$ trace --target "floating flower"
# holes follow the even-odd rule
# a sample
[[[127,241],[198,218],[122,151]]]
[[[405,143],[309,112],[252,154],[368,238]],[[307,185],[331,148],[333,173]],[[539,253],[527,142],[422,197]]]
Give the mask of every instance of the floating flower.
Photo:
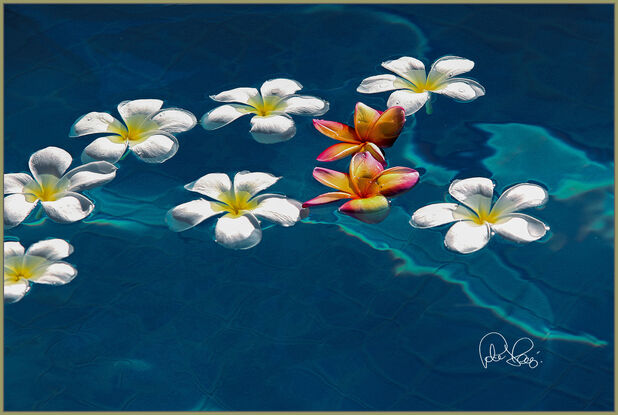
[[[517,184],[505,190],[492,207],[492,203],[494,184],[490,179],[480,177],[453,181],[449,188],[449,195],[464,204],[450,203],[442,203],[432,204],[419,209],[412,215],[410,222],[412,226],[419,228],[429,228],[457,221],[450,229],[445,236],[445,244],[448,249],[464,254],[474,252],[481,249],[487,244],[494,233],[498,233],[505,238],[519,243],[535,241],[543,237],[549,229],[544,223],[530,216],[515,212],[528,208],[541,206],[547,202],[548,192],[540,186],[528,183]]]
[[[383,112],[378,111],[360,102],[356,104],[354,116],[354,127],[349,126],[338,122],[314,119],[313,124],[318,131],[329,137],[343,142],[329,147],[317,157],[317,161],[334,161],[360,152],[369,151],[380,163],[385,164],[385,159],[381,148],[387,148],[392,146],[399,135],[405,122],[405,110],[400,107],[392,107]]]
[[[72,265],[60,260],[70,255],[73,251],[73,247],[67,242],[61,239],[47,239],[33,244],[25,251],[23,246],[18,242],[4,242],[4,303],[13,303],[21,300],[30,289],[30,282],[43,284],[60,285],[68,283],[76,277],[77,271]]]
[[[413,114],[426,104],[430,104],[430,94],[433,93],[445,95],[461,102],[471,101],[485,94],[485,90],[478,82],[465,78],[453,78],[454,76],[470,71],[474,66],[474,61],[455,56],[444,56],[433,63],[428,76],[426,76],[424,63],[417,59],[405,56],[395,60],[390,60],[382,63],[383,67],[398,75],[386,74],[369,77],[363,80],[357,90],[361,93],[377,93],[395,90],[390,96],[387,102],[388,107],[397,106],[405,107],[406,115]],[[430,112],[429,106],[426,111]]]
[[[4,195],[8,194],[4,199],[4,228],[11,228],[20,224],[40,201],[49,218],[60,223],[69,223],[81,220],[90,214],[94,208],[93,202],[78,192],[102,185],[112,180],[115,176],[117,168],[112,164],[105,161],[91,162],[75,168],[64,174],[73,161],[71,155],[64,150],[56,147],[48,147],[34,153],[30,158],[29,165],[32,176],[25,173],[4,174]]]
[[[367,223],[378,223],[386,218],[390,209],[388,198],[396,196],[412,188],[418,181],[419,175],[416,170],[404,167],[393,167],[385,170],[382,164],[378,161],[368,152],[362,152],[353,156],[349,168],[349,174],[318,167],[314,169],[313,174],[314,178],[321,183],[338,191],[325,193],[303,203],[303,207],[309,207],[333,202],[344,199],[352,199],[344,204],[339,208],[340,212],[353,217]]]
[[[115,163],[120,159],[128,148],[138,157],[142,160],[149,163],[161,163],[169,159],[177,152],[179,144],[176,138],[172,133],[182,132],[192,129],[197,123],[195,116],[186,110],[175,108],[161,109],[163,101],[156,99],[141,99],[130,101],[122,101],[117,108],[118,112],[123,120],[124,124],[108,113],[100,112],[91,112],[80,117],[72,126],[69,136],[74,137],[102,133],[112,133],[110,135],[97,138],[85,148],[82,154],[82,161],[102,160]]]
[[[232,183],[227,175],[222,173],[214,173],[208,174],[193,182],[186,185],[186,189],[210,197],[212,201],[201,198],[178,206],[167,212],[166,221],[171,230],[178,232],[194,227],[209,217],[221,214],[225,214],[217,220],[215,231],[215,241],[227,248],[238,249],[249,249],[261,242],[262,234],[259,218],[265,219],[286,227],[291,226],[301,219],[305,212],[298,201],[289,199],[282,195],[272,194],[257,195],[257,193],[275,184],[280,178],[267,173],[242,171],[236,174]]]
[[[243,87],[225,91],[211,97],[214,101],[230,103],[211,110],[202,117],[201,124],[207,130],[213,130],[225,126],[240,117],[247,114],[256,114],[250,119],[251,127],[250,132],[255,140],[264,144],[269,144],[281,142],[291,139],[296,133],[295,123],[289,114],[320,116],[327,112],[329,108],[329,102],[315,97],[294,94],[303,87],[299,82],[290,79],[280,78],[264,82],[260,89]]]

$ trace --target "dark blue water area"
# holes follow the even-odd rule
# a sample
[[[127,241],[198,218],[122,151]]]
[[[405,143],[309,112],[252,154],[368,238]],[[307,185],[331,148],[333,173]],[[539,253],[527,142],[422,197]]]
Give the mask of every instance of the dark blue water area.
[[[80,272],[67,286],[35,286],[22,301],[5,306],[5,410],[555,410],[611,410],[613,406],[613,255],[614,249],[613,78],[613,5],[604,5],[54,5],[5,5],[5,173],[26,171],[29,155],[50,144],[68,150],[77,162],[89,139],[68,139],[69,128],[80,115],[94,110],[116,114],[116,105],[126,99],[156,98],[193,112],[198,118],[217,105],[208,96],[234,87],[255,86],[275,77],[295,78],[305,86],[301,92],[329,100],[328,120],[350,122],[356,101],[384,110],[388,94],[362,95],[355,91],[362,78],[382,73],[381,61],[411,55],[429,63],[449,53],[476,61],[469,75],[486,87],[486,95],[466,105],[439,95],[429,116],[423,109],[409,119],[400,139],[386,152],[390,164],[414,167],[424,172],[417,187],[393,200],[390,216],[380,224],[368,225],[337,213],[335,205],[312,209],[310,216],[291,228],[265,225],[262,243],[248,251],[230,251],[213,242],[214,219],[183,233],[170,232],[162,219],[170,207],[197,198],[181,186],[211,172],[264,171],[284,177],[271,189],[303,201],[327,190],[310,176],[314,165],[346,170],[348,159],[321,165],[314,158],[333,141],[313,130],[310,117],[295,116],[298,134],[287,143],[261,145],[250,138],[248,116],[214,132],[198,127],[178,135],[180,150],[171,160],[152,166],[131,155],[120,162],[115,180],[86,194],[97,204],[92,216],[67,226],[32,218],[4,235],[28,245],[49,236],[68,239],[76,250],[68,259]],[[455,177],[490,176],[499,192],[516,183],[531,181],[546,186],[551,197],[544,208],[528,212],[552,227],[544,240],[519,246],[494,237],[485,249],[466,256],[444,249],[445,228],[413,229],[407,222],[417,208],[446,200],[448,185]],[[483,369],[478,350],[480,339],[488,332],[500,332],[511,345],[521,337],[531,337],[539,366],[533,369],[496,362]]]

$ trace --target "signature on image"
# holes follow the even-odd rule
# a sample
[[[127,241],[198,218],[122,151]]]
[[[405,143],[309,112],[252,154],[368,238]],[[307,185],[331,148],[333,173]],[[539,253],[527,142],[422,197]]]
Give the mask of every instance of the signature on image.
[[[495,332],[491,332],[482,337],[479,343],[479,355],[482,365],[486,369],[489,363],[502,361],[503,359],[508,364],[515,367],[526,366],[532,369],[536,368],[540,362],[527,354],[535,347],[533,341],[527,337],[523,337],[517,340],[510,349],[506,339],[499,333]],[[535,354],[539,354],[538,350]]]

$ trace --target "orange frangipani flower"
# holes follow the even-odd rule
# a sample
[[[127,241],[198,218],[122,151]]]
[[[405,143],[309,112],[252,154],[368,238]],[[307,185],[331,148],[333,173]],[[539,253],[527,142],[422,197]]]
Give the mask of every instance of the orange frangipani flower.
[[[351,199],[339,208],[340,212],[353,217],[367,223],[379,223],[387,217],[390,209],[388,198],[396,196],[410,189],[418,182],[419,174],[416,170],[405,167],[393,167],[385,170],[382,164],[372,156],[371,152],[365,151],[354,155],[351,161],[348,174],[320,167],[316,167],[313,172],[314,178],[321,183],[338,191],[325,193],[303,203],[302,207],[309,207],[333,202],[344,199]]]
[[[313,124],[319,132],[329,137],[343,142],[334,145],[328,148],[317,157],[317,161],[334,161],[364,151],[370,152],[374,158],[385,166],[385,159],[381,149],[391,147],[399,135],[405,122],[405,110],[401,107],[394,106],[383,112],[378,111],[360,102],[356,104],[354,118],[354,127],[349,126],[338,122],[314,119]]]

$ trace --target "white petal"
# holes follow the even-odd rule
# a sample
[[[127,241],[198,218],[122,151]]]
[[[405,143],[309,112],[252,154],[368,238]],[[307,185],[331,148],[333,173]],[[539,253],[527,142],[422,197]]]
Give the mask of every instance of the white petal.
[[[85,164],[71,170],[60,180],[64,181],[68,181],[68,186],[67,190],[77,192],[93,188],[109,182],[115,178],[117,167],[106,161],[97,161]]]
[[[144,141],[138,144],[131,146],[131,150],[142,160],[149,163],[161,163],[167,160],[176,154],[179,146],[177,139],[172,135],[161,131],[150,136]]]
[[[252,214],[244,214],[246,215],[236,217],[231,215],[226,215],[218,219],[215,230],[215,241],[225,247],[232,249],[248,249],[253,247],[261,241],[262,233],[258,220]]]
[[[464,254],[472,253],[484,247],[488,242],[491,237],[491,230],[487,224],[483,224],[479,225],[471,221],[466,220],[455,223],[449,230],[445,237],[445,246],[449,249]]]
[[[250,131],[254,139],[260,143],[265,144],[271,144],[286,141],[292,138],[296,132],[296,128],[293,120],[289,117],[285,115],[273,115],[265,117],[255,115],[251,120],[251,129]]]
[[[4,225],[5,229],[12,228],[23,222],[36,205],[36,201],[32,203],[26,201],[24,194],[13,194],[5,197],[4,200]]]
[[[492,225],[492,229],[503,237],[510,240],[521,243],[534,241],[543,237],[549,229],[544,223],[533,217],[524,214],[512,213],[502,217],[500,221]]]
[[[395,73],[417,85],[424,85],[425,81],[425,66],[420,60],[410,57],[405,56],[395,60],[390,60],[382,63],[383,67]]]
[[[159,125],[159,129],[168,132],[181,132],[190,130],[196,125],[197,121],[195,116],[191,112],[178,108],[168,108],[159,112],[151,118]]]
[[[69,137],[77,137],[90,134],[112,132],[117,133],[126,129],[118,120],[108,113],[100,112],[91,112],[80,117],[73,125],[69,133]]]
[[[57,147],[50,146],[36,152],[30,157],[29,164],[30,169],[35,179],[39,180],[40,176],[44,174],[49,174],[59,178],[63,175],[72,162],[72,156],[66,151]]]
[[[292,226],[302,218],[302,204],[295,200],[280,196],[281,197],[274,197],[262,198],[257,207],[250,212],[256,216],[271,221],[283,226]]]
[[[463,73],[468,72],[474,68],[474,62],[468,59],[455,56],[444,56],[433,63],[429,73],[427,81],[431,84],[431,83],[435,84]]]
[[[219,213],[222,211],[213,209],[216,206],[214,202],[207,201],[203,199],[198,199],[177,206],[167,212],[165,220],[171,230],[177,232],[184,231],[197,225],[206,219]]]
[[[199,178],[199,179],[184,186],[187,190],[196,192],[204,195],[216,200],[219,200],[221,194],[230,191],[232,188],[232,184],[230,179],[225,173],[211,173]]]
[[[71,192],[67,192],[60,199],[53,201],[41,202],[48,216],[54,221],[60,223],[72,223],[83,219],[89,215],[94,208],[94,203],[81,194]]]
[[[527,183],[521,183],[513,186],[504,191],[497,201],[492,209],[494,211],[499,215],[513,212],[533,207],[537,207],[546,203],[548,199],[548,192],[539,185]]]
[[[400,86],[396,86],[395,83],[398,79],[395,75],[389,74],[384,74],[382,75],[378,75],[365,78],[357,88],[357,92],[362,93],[377,93],[394,90],[402,87]]]
[[[494,184],[489,178],[476,177],[460,180],[454,180],[449,187],[449,191],[450,195],[476,212],[490,213]]]
[[[12,256],[23,256],[25,251],[23,246],[18,242],[12,241],[5,241],[4,244],[4,258],[6,258]]]
[[[19,193],[23,191],[24,186],[28,184],[34,182],[31,176],[25,173],[12,173],[10,174],[4,174],[4,194]]]
[[[236,102],[244,104],[248,104],[249,100],[259,94],[258,90],[255,88],[241,87],[230,90],[224,91],[220,93],[215,95],[211,95],[210,98],[216,101],[223,102]]]
[[[85,148],[81,156],[81,162],[86,163],[93,161],[106,161],[112,163],[116,163],[122,156],[126,150],[128,144],[127,140],[121,143],[117,143],[110,140],[110,137],[100,137],[96,139]]]
[[[410,219],[410,223],[413,227],[420,228],[429,228],[464,219],[470,219],[473,214],[467,208],[455,203],[438,203],[425,206],[415,211]]]
[[[387,102],[387,107],[399,106],[405,108],[405,114],[409,115],[413,114],[423,107],[430,95],[427,92],[417,93],[410,90],[399,90],[392,93],[389,98]]]
[[[466,102],[471,101],[481,96],[485,95],[485,89],[477,82],[469,79],[461,78],[453,78],[445,83],[441,84],[439,89],[432,90],[432,92],[448,96],[458,101]]]
[[[45,271],[39,275],[33,276],[30,280],[37,283],[55,285],[63,285],[73,280],[77,276],[77,271],[74,267],[67,263],[62,261],[58,261],[51,264],[52,265],[47,266]]]
[[[126,123],[129,118],[136,117],[142,117],[146,118],[151,116],[161,109],[163,102],[162,100],[154,99],[137,99],[139,100],[122,101],[117,108],[119,113]]]
[[[10,283],[4,282],[4,303],[13,303],[18,301],[22,299],[30,289],[30,283],[26,280],[22,279],[18,281]]]
[[[73,251],[73,246],[66,241],[61,239],[49,239],[37,242],[31,245],[26,252],[27,255],[42,257],[48,260],[53,261],[68,257]]]
[[[304,87],[300,83],[294,80],[283,78],[277,78],[279,79],[274,79],[264,82],[260,89],[262,97],[274,95],[282,97],[290,95],[295,93]]]
[[[285,112],[290,114],[319,116],[325,114],[329,109],[329,103],[319,98],[311,96],[303,96],[298,95],[289,97],[284,100],[286,105]]]
[[[248,110],[249,107],[243,106],[236,104],[228,104],[213,109],[204,115],[201,120],[201,124],[205,130],[212,130],[220,128],[230,123],[240,117],[249,113]]]
[[[243,191],[247,192],[252,196],[276,183],[281,178],[268,173],[242,171],[236,174],[234,178],[234,188],[235,192]]]

